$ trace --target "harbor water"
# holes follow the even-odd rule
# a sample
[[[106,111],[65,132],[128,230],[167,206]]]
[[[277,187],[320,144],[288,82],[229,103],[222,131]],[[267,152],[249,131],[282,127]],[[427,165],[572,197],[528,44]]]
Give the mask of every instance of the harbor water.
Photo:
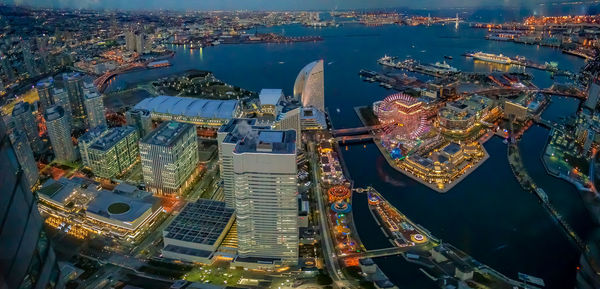
[[[331,113],[329,117],[336,128],[355,127],[361,124],[354,111],[355,106],[370,105],[393,92],[371,83],[362,82],[358,76],[359,69],[383,70],[375,61],[385,54],[402,58],[411,57],[425,63],[443,62],[445,54],[454,57],[447,62],[462,71],[480,71],[507,70],[507,66],[492,66],[460,56],[467,51],[479,51],[525,57],[538,63],[557,61],[561,69],[577,72],[584,62],[576,57],[562,54],[559,49],[484,40],[487,31],[472,29],[463,25],[456,29],[454,25],[419,27],[395,26],[368,27],[357,25],[314,29],[295,25],[281,27],[259,28],[258,32],[273,32],[291,36],[314,35],[323,36],[323,42],[284,44],[223,45],[194,50],[181,46],[171,46],[177,53],[170,61],[172,66],[164,68],[138,71],[118,76],[111,83],[108,91],[132,87],[136,84],[190,69],[211,70],[217,78],[233,85],[256,91],[265,88],[282,88],[287,95],[291,94],[296,75],[304,65],[316,59],[324,59],[326,104]],[[543,278],[549,288],[573,288],[579,253],[540,204],[535,196],[523,190],[513,176],[507,160],[507,146],[496,136],[484,145],[491,157],[473,173],[446,194],[439,194],[401,174],[387,165],[374,144],[356,145],[342,148],[342,153],[356,186],[373,186],[409,218],[427,228],[431,233],[511,278],[517,278],[517,271]],[[590,232],[592,225],[577,192],[570,184],[545,174],[540,158],[548,133],[546,129],[534,126],[524,134],[521,147],[525,164],[535,181],[541,184],[557,208],[584,239]],[[435,284],[418,271],[418,267],[405,261],[400,257],[386,257],[375,260],[385,273],[401,288],[435,288]],[[369,213],[365,196],[357,194],[354,198],[355,222],[362,240],[368,249],[382,248],[391,246]],[[576,100],[563,100],[559,98],[552,102],[543,118],[557,118],[574,112],[577,107]],[[540,87],[549,87],[554,81],[547,72],[527,69],[534,77],[534,83]]]

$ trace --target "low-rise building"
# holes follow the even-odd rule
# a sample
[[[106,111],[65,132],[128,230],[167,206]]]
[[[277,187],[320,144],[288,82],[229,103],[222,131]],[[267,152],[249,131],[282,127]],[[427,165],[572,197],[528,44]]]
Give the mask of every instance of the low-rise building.
[[[181,260],[189,262],[209,264],[212,258],[234,222],[234,209],[227,207],[224,202],[204,199],[201,199],[194,203],[188,203],[184,208],[163,232],[163,239],[164,247],[162,251],[164,257],[177,260]]]
[[[152,118],[157,120],[166,121],[172,120],[182,122],[191,123],[201,127],[216,128],[226,123],[231,119],[239,116],[241,112],[238,100],[216,100],[186,97],[170,96],[158,96],[147,98],[135,105],[134,109],[142,109],[150,111]]]
[[[68,179],[62,178],[58,180],[50,179],[43,184],[41,188],[37,191],[40,201],[38,206],[40,211],[45,217],[57,220],[64,225],[59,227],[73,226],[81,229],[90,234],[97,234],[120,238],[133,239],[144,233],[143,228],[149,226],[162,210],[160,200],[154,197],[148,192],[140,190],[133,186],[125,184],[118,184],[113,191],[103,190],[99,183],[79,178]]]

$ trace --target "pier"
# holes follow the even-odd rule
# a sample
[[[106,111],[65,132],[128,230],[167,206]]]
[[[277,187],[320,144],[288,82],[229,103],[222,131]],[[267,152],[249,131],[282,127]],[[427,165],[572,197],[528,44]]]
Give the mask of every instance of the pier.
[[[551,203],[545,192],[541,187],[537,186],[526,170],[522,161],[519,148],[517,143],[511,143],[507,151],[509,163],[513,173],[524,190],[528,191],[536,195],[540,200],[544,208],[560,226],[563,231],[569,240],[573,241],[577,248],[583,252],[587,251],[586,243],[579,237],[573,229]]]

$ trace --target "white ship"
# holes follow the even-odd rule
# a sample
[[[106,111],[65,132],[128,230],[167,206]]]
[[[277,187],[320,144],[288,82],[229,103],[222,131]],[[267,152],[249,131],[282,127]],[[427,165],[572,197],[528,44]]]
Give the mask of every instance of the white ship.
[[[476,52],[476,53],[467,54],[467,55],[479,60],[496,63],[505,64],[511,64],[512,62],[511,58],[508,57],[501,54],[498,55],[494,54],[480,52]]]

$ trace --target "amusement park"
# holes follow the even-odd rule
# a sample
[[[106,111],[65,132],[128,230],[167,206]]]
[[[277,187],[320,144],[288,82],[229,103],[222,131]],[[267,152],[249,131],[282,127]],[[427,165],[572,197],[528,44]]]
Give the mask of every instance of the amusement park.
[[[449,113],[442,116],[437,112],[441,110],[436,106],[428,103],[421,98],[414,97],[404,93],[394,93],[375,103],[371,106],[372,114],[379,126],[379,130],[373,135],[376,144],[390,165],[397,170],[439,192],[446,192],[483,162],[489,156],[481,144],[485,141],[481,138],[452,138],[443,132],[448,130],[447,126],[442,130],[439,125],[441,117],[448,117]],[[479,126],[485,133],[491,126],[485,120],[490,111],[494,112],[498,109],[490,102],[474,101],[481,98],[477,96],[469,103],[457,103],[448,108],[444,108],[444,112],[454,109],[453,113],[460,116],[469,115],[471,120],[470,126]],[[459,132],[461,128],[450,127],[450,131]],[[449,123],[443,119],[445,125]],[[469,126],[462,129],[469,130]],[[360,119],[365,119],[363,114]]]

